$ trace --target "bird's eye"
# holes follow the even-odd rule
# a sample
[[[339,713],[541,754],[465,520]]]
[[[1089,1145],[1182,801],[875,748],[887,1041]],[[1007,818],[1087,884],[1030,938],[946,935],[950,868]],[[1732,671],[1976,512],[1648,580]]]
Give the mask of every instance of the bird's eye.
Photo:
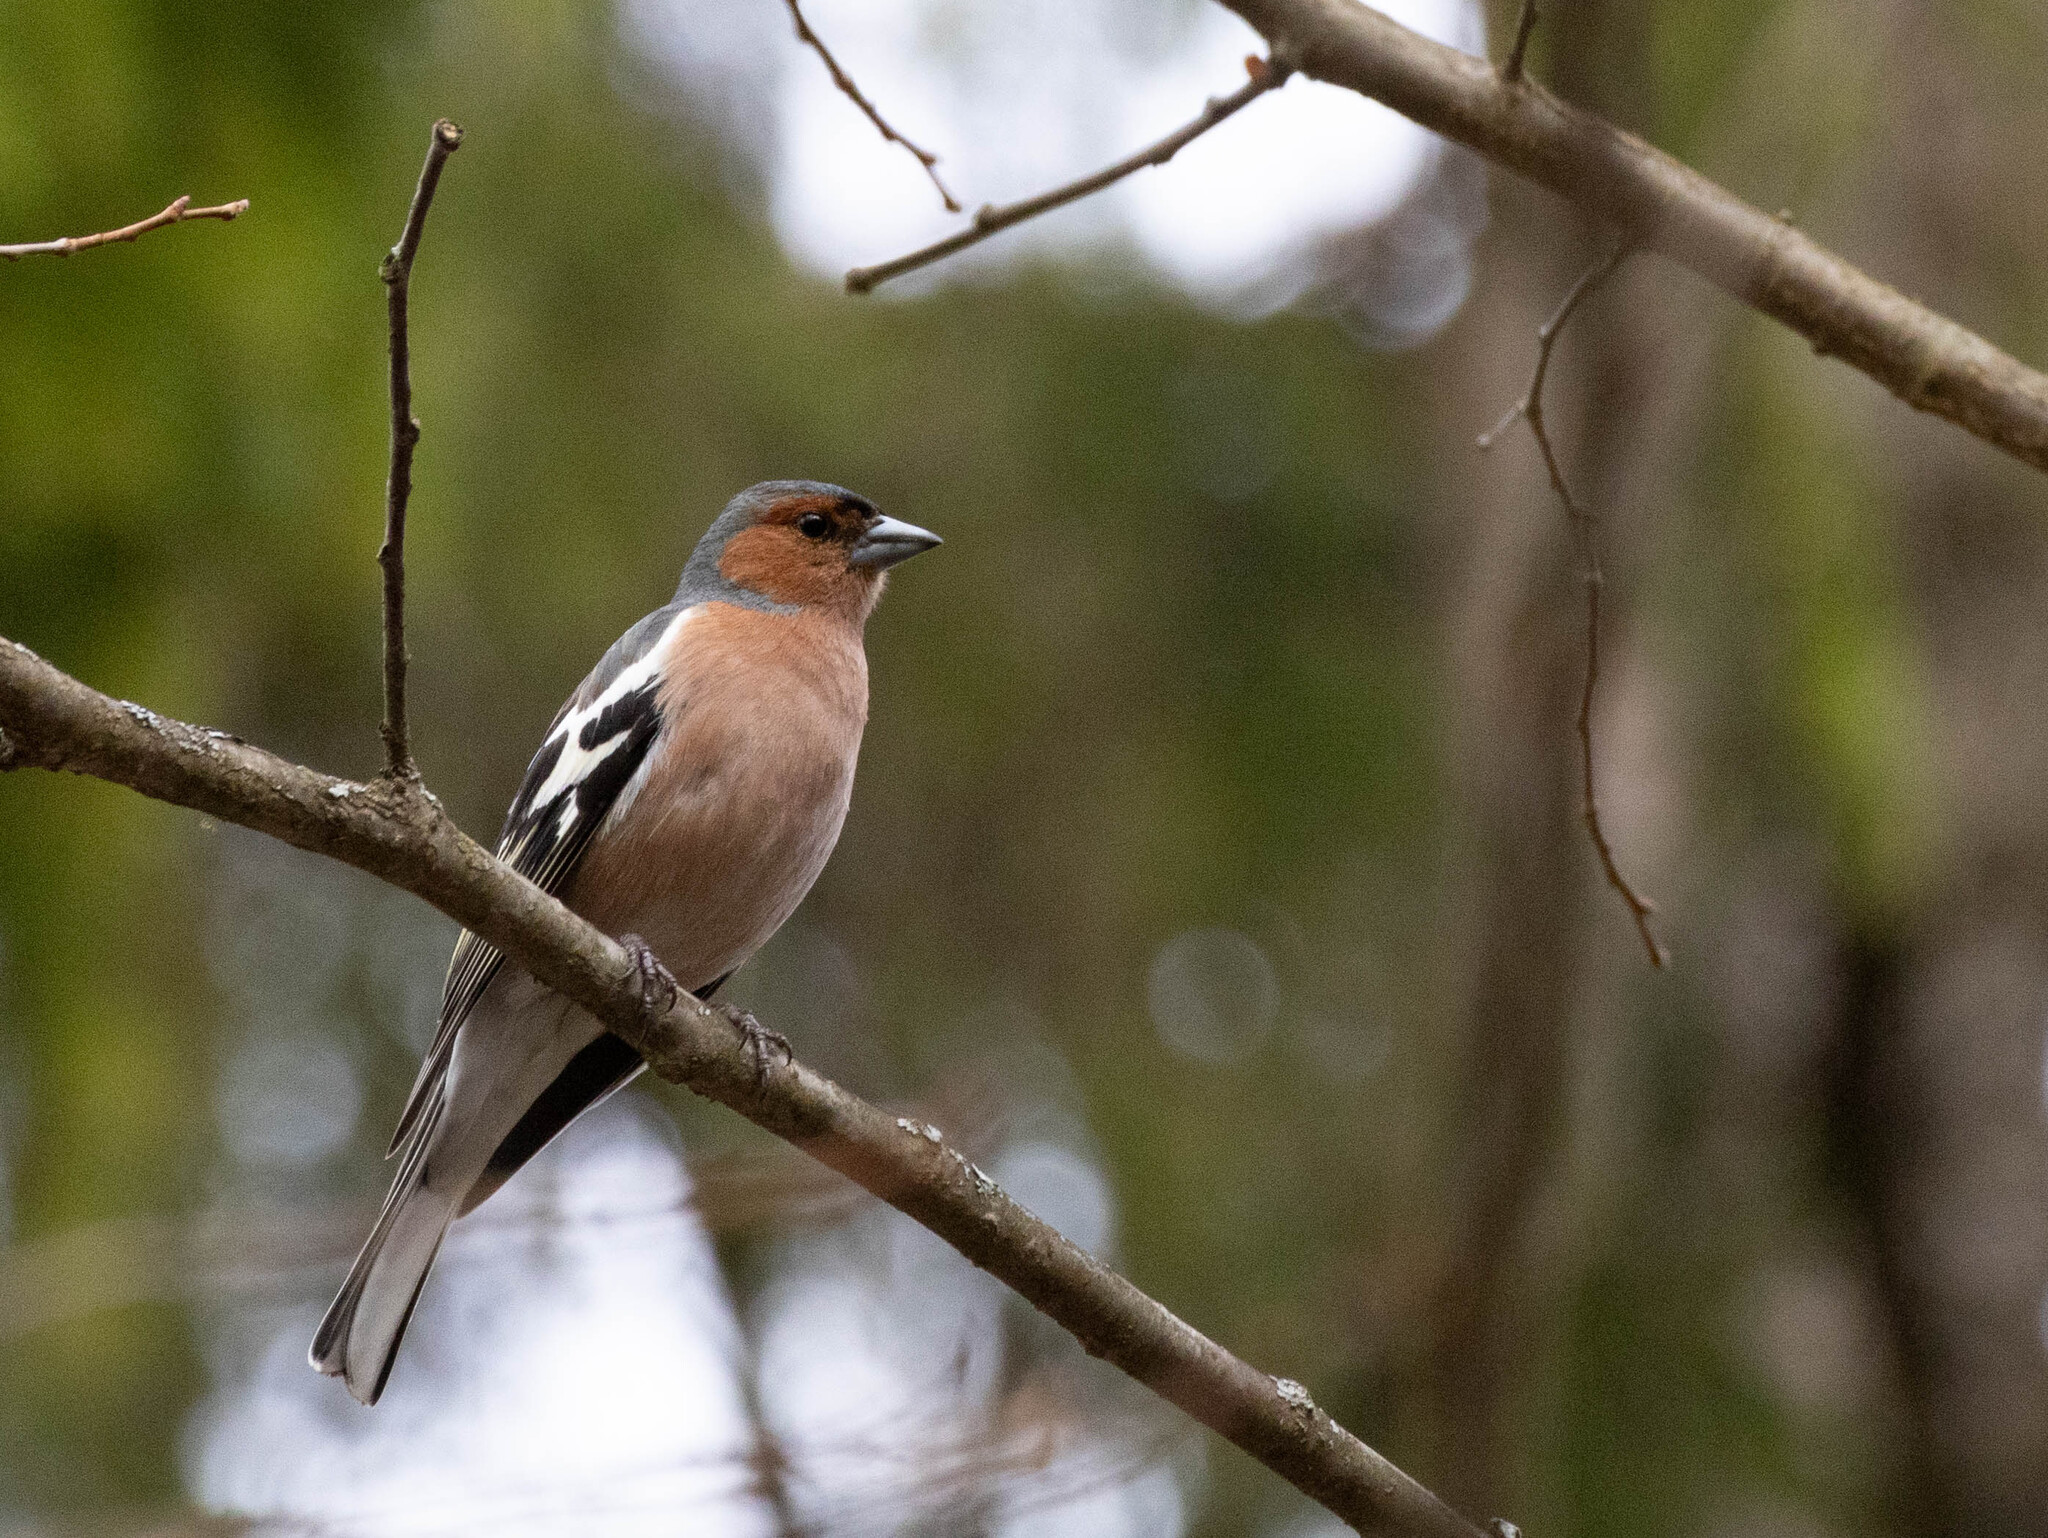
[[[830,521],[821,514],[813,512],[804,515],[797,523],[798,531],[807,538],[815,540],[824,538],[830,530]]]

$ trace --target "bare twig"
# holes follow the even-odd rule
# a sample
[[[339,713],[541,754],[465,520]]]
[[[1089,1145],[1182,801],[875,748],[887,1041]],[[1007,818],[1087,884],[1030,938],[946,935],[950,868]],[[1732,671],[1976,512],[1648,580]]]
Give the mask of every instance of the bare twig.
[[[813,49],[827,68],[834,84],[871,122],[886,142],[898,143],[917,160],[940,195],[947,212],[959,213],[961,205],[939,177],[936,166],[939,157],[910,140],[893,127],[841,66],[822,40],[809,25],[800,7],[800,0],[784,0],[793,20],[798,41]]]
[[[1627,905],[1653,967],[1663,968],[1668,957],[1649,923],[1655,907],[1621,873],[1602,824],[1595,789],[1592,707],[1599,674],[1599,647],[1603,578],[1595,516],[1577,500],[1563,473],[1544,416],[1543,389],[1557,340],[1581,303],[1613,274],[1634,248],[1625,241],[1581,274],[1550,319],[1539,330],[1537,359],[1527,393],[1478,442],[1482,449],[1490,448],[1503,430],[1518,417],[1526,421],[1541,453],[1552,488],[1566,512],[1580,553],[1587,604],[1586,663],[1576,724],[1581,748],[1583,820],[1607,881]]]
[[[249,199],[242,199],[219,206],[191,208],[189,196],[181,196],[158,214],[119,229],[85,236],[60,238],[50,241],[0,246],[0,256],[12,261],[28,255],[47,254],[61,256],[118,242],[132,242],[144,234],[167,225],[199,219],[233,220],[249,208]]]
[[[1144,168],[1166,164],[1182,148],[1264,94],[1284,84],[1293,71],[1291,65],[1254,56],[1246,59],[1247,83],[1226,97],[1209,99],[1199,117],[1155,143],[1099,171],[1039,195],[1008,205],[985,205],[976,211],[968,228],[911,253],[871,267],[853,269],[846,274],[845,287],[852,294],[866,294],[884,282],[933,263],[976,244],[1001,231],[1097,192]]]
[[[1536,0],[1523,0],[1510,52],[1500,68],[1500,79],[1511,84],[1522,79],[1528,43],[1539,18]]]
[[[1430,40],[1354,0],[1223,0],[1307,76],[1354,89],[1501,166],[1531,179],[1801,334],[1822,354],[1840,357],[1916,408],[1937,414],[2037,469],[2048,470],[2048,380],[1971,331],[1913,301],[1682,163],[1590,113],[1561,101],[1530,79],[1506,84],[1492,64]]]
[[[647,1058],[657,1075],[725,1104],[881,1197],[1000,1279],[1102,1357],[1251,1454],[1361,1532],[1431,1538],[1481,1538],[1481,1531],[1328,1417],[1299,1384],[1269,1376],[1228,1352],[1010,1199],[937,1130],[862,1101],[801,1063],[771,1055],[764,1070],[726,1016],[684,993],[659,1015],[647,1009],[636,964],[624,949],[460,832],[435,801],[389,779],[360,783],[334,779],[244,743],[99,694],[12,642],[0,638],[0,727],[16,745],[23,765],[92,775],[347,863],[424,899],[494,946],[543,984],[590,1011]]]
[[[385,536],[377,557],[383,576],[383,677],[385,712],[381,733],[386,751],[386,774],[408,783],[418,778],[410,752],[405,697],[406,678],[404,537],[413,458],[422,427],[412,412],[408,323],[409,277],[444,163],[462,142],[463,129],[445,118],[433,125],[427,154],[400,240],[384,258],[379,271],[387,290],[391,417]]]

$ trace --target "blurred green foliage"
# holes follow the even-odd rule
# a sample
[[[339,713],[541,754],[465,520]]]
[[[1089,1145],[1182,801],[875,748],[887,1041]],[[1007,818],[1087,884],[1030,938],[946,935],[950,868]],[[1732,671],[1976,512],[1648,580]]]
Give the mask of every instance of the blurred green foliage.
[[[751,180],[597,3],[285,5],[14,0],[0,8],[0,232],[20,240],[112,227],[189,194],[253,202],[246,218],[0,271],[0,628],[96,686],[348,774],[377,767],[376,549],[385,459],[383,294],[376,277],[437,114],[465,125],[414,279],[414,376],[423,423],[410,547],[417,755],[430,782],[472,831],[489,832],[560,697],[623,625],[664,599],[693,540],[733,490],[772,475],[837,480],[947,537],[944,552],[905,571],[869,629],[875,705],[852,821],[807,914],[858,959],[876,1052],[826,1063],[872,1096],[930,1091],[996,999],[1030,1008],[1076,1071],[1121,1204],[1121,1259],[1137,1283],[1432,1477],[1395,1339],[1449,1165],[1460,965],[1476,910],[1445,736],[1460,537],[1441,465],[1503,402],[1444,395],[1440,349],[1379,356],[1308,314],[1243,323],[1198,310],[1105,258],[1085,285],[1054,269],[905,300],[854,301],[784,263]],[[1738,1510],[1792,1504],[1828,1529],[1886,1525],[1888,1420],[1785,1409],[1737,1338],[1749,1268],[1787,1232],[1840,1233],[1802,1131],[1757,1133],[1732,1176],[1713,1155],[1738,1123],[1709,937],[1753,845],[1790,850],[1851,918],[1887,925],[1925,897],[1938,819],[1927,747],[1932,686],[1895,534],[1898,488],[1797,347],[1743,318],[1710,351],[1716,397],[1678,475],[1696,520],[1635,562],[1652,650],[1679,661],[1698,864],[1670,917],[1679,973],[1650,993],[1616,914],[1594,908],[1588,1003],[1623,1041],[1577,1098],[1620,1125],[1531,1348],[1536,1370],[1515,1399],[1518,1513],[1542,1533],[1702,1532]],[[198,1210],[219,1183],[213,1088],[226,1038],[200,940],[214,835],[194,819],[95,783],[20,773],[0,780],[0,1164],[15,1243],[107,1218]],[[92,1312],[0,1344],[0,1520],[176,1503],[180,1417],[206,1381],[183,1299]],[[1723,0],[1654,6],[1642,91],[1666,147],[1741,164],[1723,129],[1766,40],[1806,36],[1792,4]],[[1273,958],[1283,1002],[1273,1034],[1226,1067],[1175,1057],[1147,1020],[1146,966],[1166,938],[1208,924],[1244,930]],[[370,1100],[336,1194],[363,1198],[409,1069],[395,1000],[356,1001]],[[1291,1509],[1259,1471],[1217,1452],[1199,1531],[1245,1533]],[[1802,120],[1818,150],[1758,174],[1824,187],[1870,106],[1819,99]],[[2037,293],[2011,305],[2046,335]]]

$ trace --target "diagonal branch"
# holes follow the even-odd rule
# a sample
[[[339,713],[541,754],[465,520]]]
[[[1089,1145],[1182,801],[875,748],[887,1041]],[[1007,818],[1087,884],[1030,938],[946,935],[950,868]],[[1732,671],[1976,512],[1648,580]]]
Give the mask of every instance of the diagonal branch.
[[[936,1129],[877,1109],[807,1067],[772,1054],[759,1063],[728,1016],[683,993],[665,1007],[647,1004],[635,963],[621,947],[462,834],[434,800],[390,779],[356,784],[287,762],[223,732],[195,727],[98,693],[11,641],[0,639],[0,754],[9,765],[89,774],[346,863],[422,898],[495,946],[545,985],[583,1006],[646,1057],[657,1075],[726,1105],[848,1177],[916,1220],[1074,1334],[1080,1343],[1248,1452],[1361,1532],[1421,1538],[1482,1538],[1481,1531],[1331,1419],[1298,1383],[1266,1375],[1224,1349],[1010,1199]]]
[[[249,208],[249,199],[243,199],[217,206],[190,208],[190,196],[181,196],[158,214],[116,230],[78,237],[67,237],[44,242],[0,245],[0,257],[13,261],[29,255],[46,254],[62,256],[118,242],[133,242],[144,234],[167,225],[202,219],[233,220]]]
[[[404,628],[404,547],[406,516],[412,484],[412,462],[422,426],[412,413],[408,319],[409,277],[444,164],[462,142],[463,129],[443,118],[433,125],[427,154],[400,239],[382,261],[379,272],[387,290],[391,414],[389,475],[387,483],[385,536],[377,557],[383,576],[383,679],[385,712],[381,733],[386,751],[386,774],[407,783],[419,777],[410,752],[405,698],[407,658]]]
[[[1428,39],[1353,0],[1223,0],[1306,75],[1358,91],[1509,170],[1516,171],[1616,227],[1634,243],[1658,251],[1807,338],[1819,353],[1842,358],[1916,408],[1935,413],[2039,470],[2048,470],[2048,380],[1972,332],[1880,283],[1783,221],[1764,213],[1680,162],[1524,78],[1509,83],[1488,63]]]
[[[1248,82],[1227,97],[1210,99],[1198,117],[1157,142],[1097,172],[1034,197],[1005,206],[985,205],[976,212],[968,228],[907,255],[870,267],[848,271],[844,285],[851,294],[866,294],[882,283],[967,249],[999,232],[1104,189],[1143,168],[1167,164],[1179,150],[1267,92],[1284,84],[1292,72],[1291,66],[1254,56],[1246,60]]]
[[[1541,453],[1552,489],[1566,513],[1579,549],[1587,605],[1585,667],[1576,724],[1581,749],[1582,817],[1605,878],[1627,906],[1653,967],[1663,969],[1669,956],[1656,937],[1650,921],[1656,907],[1621,872],[1601,820],[1595,788],[1595,758],[1591,718],[1600,665],[1601,600],[1604,580],[1597,535],[1597,519],[1572,493],[1550,437],[1544,412],[1543,392],[1556,343],[1579,306],[1616,271],[1633,249],[1626,241],[1582,273],[1548,321],[1539,329],[1537,358],[1528,391],[1495,426],[1477,440],[1480,449],[1490,449],[1502,431],[1518,417],[1525,421]]]
[[[813,49],[826,67],[834,84],[871,122],[886,142],[899,144],[918,161],[940,195],[947,212],[959,213],[961,206],[939,177],[936,166],[939,157],[905,137],[891,125],[841,66],[822,40],[809,25],[800,7],[800,0],[784,0],[793,20],[798,41]]]

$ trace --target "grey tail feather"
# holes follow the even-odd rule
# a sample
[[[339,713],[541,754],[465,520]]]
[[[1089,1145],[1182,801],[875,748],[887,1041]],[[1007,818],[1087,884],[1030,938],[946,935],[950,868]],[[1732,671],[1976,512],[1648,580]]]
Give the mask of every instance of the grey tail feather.
[[[366,1405],[375,1404],[384,1390],[398,1350],[454,1209],[426,1188],[427,1148],[442,1107],[436,1106],[412,1143],[375,1224],[344,1283],[316,1331],[309,1353],[310,1364],[324,1374],[342,1376],[351,1394]],[[376,1306],[362,1318],[374,1290]]]
[[[445,1040],[437,1041],[423,1060],[414,1084],[384,1155],[387,1160],[400,1153],[414,1136],[431,1108],[437,1113],[455,1043],[455,1033],[448,1032]]]

